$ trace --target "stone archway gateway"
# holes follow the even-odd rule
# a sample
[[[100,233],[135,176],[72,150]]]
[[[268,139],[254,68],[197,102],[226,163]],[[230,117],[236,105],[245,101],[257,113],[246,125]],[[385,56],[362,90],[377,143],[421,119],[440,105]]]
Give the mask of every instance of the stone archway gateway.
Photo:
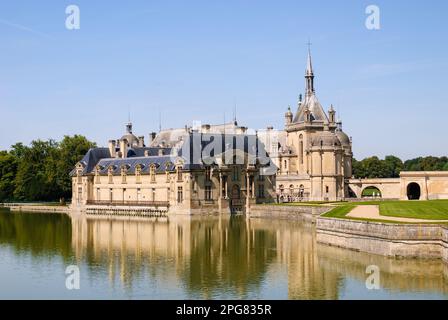
[[[369,186],[365,188],[364,188],[361,194],[361,197],[364,198],[381,198],[382,196],[380,189],[375,186]]]
[[[414,182],[411,183],[407,185],[407,194],[408,200],[420,200],[421,194],[421,189],[419,184]]]

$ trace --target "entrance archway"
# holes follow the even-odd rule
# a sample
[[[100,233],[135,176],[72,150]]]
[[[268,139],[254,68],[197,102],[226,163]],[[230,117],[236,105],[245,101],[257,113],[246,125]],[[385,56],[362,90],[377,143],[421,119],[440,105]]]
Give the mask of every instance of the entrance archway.
[[[240,189],[238,185],[234,185],[232,188],[232,199],[240,199]]]
[[[361,195],[362,198],[381,198],[382,196],[381,192],[377,187],[373,186],[369,186],[365,188],[364,188]]]
[[[419,184],[418,184],[414,182],[412,183],[410,183],[407,187],[407,194],[408,200],[419,200],[421,196],[421,190]]]

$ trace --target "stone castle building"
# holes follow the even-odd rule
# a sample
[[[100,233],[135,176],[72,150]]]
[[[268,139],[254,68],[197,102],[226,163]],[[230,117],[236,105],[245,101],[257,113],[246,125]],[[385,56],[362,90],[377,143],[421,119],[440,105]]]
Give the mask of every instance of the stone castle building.
[[[285,127],[283,131],[276,131],[270,126],[260,137],[268,147],[272,160],[279,168],[277,176],[277,192],[281,201],[337,201],[345,199],[348,195],[347,179],[352,177],[352,141],[342,130],[342,123],[336,120],[336,113],[333,106],[329,107],[328,113],[325,112],[317,97],[314,85],[314,73],[310,51],[308,57],[305,75],[305,97],[300,96],[297,109],[294,114],[289,107],[285,115]]]
[[[234,123],[217,126],[204,125],[199,128],[172,129],[151,134],[149,146],[145,146],[144,137],[136,137],[132,131],[132,123],[127,123],[126,134],[117,140],[110,140],[107,148],[92,148],[71,172],[73,185],[72,206],[81,210],[96,214],[111,214],[128,210],[146,215],[171,213],[190,214],[209,214],[215,212],[249,213],[251,206],[258,203],[271,202],[275,199],[275,171],[268,173],[271,162],[257,136],[246,132],[246,128],[238,126]]]
[[[314,74],[311,55],[309,50],[305,75],[305,94],[300,96],[296,112],[288,108],[286,113],[284,130],[275,130],[270,126],[266,130],[252,131],[233,122],[220,125],[198,125],[177,129],[170,129],[150,134],[150,141],[146,147],[143,135],[138,137],[133,134],[131,122],[126,125],[126,134],[116,140],[110,140],[107,148],[95,148],[90,150],[71,173],[73,180],[73,206],[92,213],[113,213],[115,208],[145,213],[170,212],[187,214],[221,212],[238,212],[249,213],[252,205],[269,202],[326,201],[340,201],[352,198],[362,198],[366,188],[375,188],[374,197],[408,200],[431,199],[448,199],[448,172],[402,172],[399,179],[356,179],[352,177],[352,140],[342,129],[342,123],[336,119],[336,113],[332,105],[325,111],[317,98],[314,82]]]

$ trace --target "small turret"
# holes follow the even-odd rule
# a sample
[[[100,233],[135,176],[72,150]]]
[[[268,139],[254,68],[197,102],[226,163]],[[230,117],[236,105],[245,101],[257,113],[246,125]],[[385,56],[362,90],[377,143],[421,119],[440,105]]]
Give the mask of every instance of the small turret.
[[[292,111],[291,110],[290,106],[288,106],[288,110],[285,114],[285,126],[287,126],[291,124],[292,123],[293,115]]]
[[[328,112],[329,116],[329,121],[332,125],[333,124],[336,122],[336,118],[335,117],[336,111],[334,109],[332,103]]]

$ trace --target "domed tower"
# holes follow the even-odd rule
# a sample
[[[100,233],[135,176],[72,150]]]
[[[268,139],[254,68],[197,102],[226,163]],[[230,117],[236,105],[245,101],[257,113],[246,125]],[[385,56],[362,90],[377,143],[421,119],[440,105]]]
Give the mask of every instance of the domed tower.
[[[308,54],[305,75],[305,97],[303,102],[300,94],[297,111],[294,116],[289,108],[285,116],[286,146],[287,153],[280,153],[279,158],[280,167],[277,179],[278,190],[296,190],[289,193],[293,196],[299,194],[300,201],[335,201],[344,199],[348,194],[345,181],[351,177],[352,171],[352,155],[350,138],[342,131],[341,123],[336,120],[336,112],[331,104],[327,115],[317,97],[314,80],[315,79],[310,49],[308,49]]]

